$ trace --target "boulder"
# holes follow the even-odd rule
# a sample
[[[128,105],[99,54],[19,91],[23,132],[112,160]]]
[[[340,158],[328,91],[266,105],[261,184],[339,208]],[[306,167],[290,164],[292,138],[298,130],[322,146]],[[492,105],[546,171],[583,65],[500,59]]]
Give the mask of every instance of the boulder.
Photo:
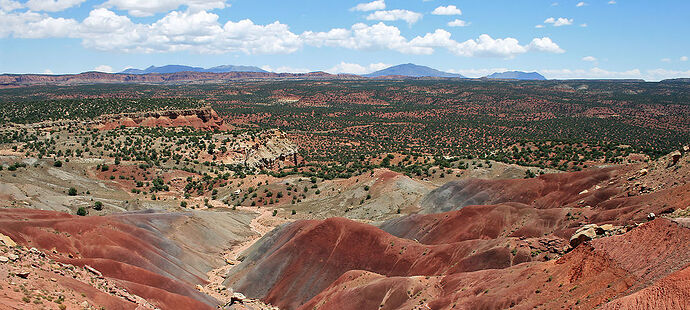
[[[672,153],[671,152],[671,156],[670,154],[672,161],[671,166],[675,165],[678,162],[682,155],[680,151],[676,151]]]
[[[102,273],[97,270],[94,268],[88,265],[85,265],[84,268],[85,269],[100,278],[104,277],[103,276]]]
[[[0,233],[0,242],[6,246],[9,247],[14,247],[18,245],[9,237],[1,233]]]
[[[246,297],[245,295],[241,293],[236,292],[232,294],[229,305],[238,304],[243,304],[246,299]]]
[[[594,239],[597,235],[598,230],[604,232],[598,225],[594,224],[585,225],[577,230],[570,239],[570,245],[574,248],[583,242],[588,241]]]
[[[30,274],[30,271],[28,270],[22,270],[17,272],[16,271],[16,276],[21,277],[19,278],[27,279]]]
[[[0,263],[5,263],[9,262],[9,258],[5,256],[0,256]]]

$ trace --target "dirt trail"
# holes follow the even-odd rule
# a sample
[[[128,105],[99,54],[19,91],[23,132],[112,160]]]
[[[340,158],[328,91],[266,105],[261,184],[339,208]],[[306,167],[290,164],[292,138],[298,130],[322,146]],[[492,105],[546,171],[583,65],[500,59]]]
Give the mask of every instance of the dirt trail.
[[[238,206],[237,210],[247,211],[259,214],[250,222],[250,227],[256,234],[251,239],[233,246],[222,253],[222,257],[226,264],[207,273],[209,283],[204,286],[197,286],[197,289],[215,298],[224,304],[229,302],[234,292],[230,289],[225,287],[223,284],[225,277],[231,268],[240,263],[238,259],[241,253],[247,249],[267,233],[271,231],[276,227],[292,220],[273,216],[273,209],[256,207],[248,207]],[[250,303],[255,309],[276,309],[278,308],[264,304],[259,301],[252,300]]]

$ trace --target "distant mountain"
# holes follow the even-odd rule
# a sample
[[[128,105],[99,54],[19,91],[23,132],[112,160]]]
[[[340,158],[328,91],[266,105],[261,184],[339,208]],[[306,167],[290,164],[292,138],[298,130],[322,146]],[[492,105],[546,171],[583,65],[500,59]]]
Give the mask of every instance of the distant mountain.
[[[162,67],[151,66],[143,70],[131,68],[125,70],[119,73],[132,74],[166,73],[189,72],[208,72],[215,73],[238,72],[257,72],[266,73],[266,71],[254,66],[243,66],[225,65],[208,68],[196,67],[180,65],[167,65]]]
[[[499,73],[494,73],[486,77],[488,79],[503,79],[524,80],[546,80],[546,78],[540,74],[536,72],[532,72],[510,71]]]
[[[362,76],[369,77],[394,76],[423,77],[433,77],[456,78],[466,78],[459,74],[450,73],[437,70],[429,67],[417,65],[409,63],[410,64],[403,64],[394,66],[381,70],[368,74]]]

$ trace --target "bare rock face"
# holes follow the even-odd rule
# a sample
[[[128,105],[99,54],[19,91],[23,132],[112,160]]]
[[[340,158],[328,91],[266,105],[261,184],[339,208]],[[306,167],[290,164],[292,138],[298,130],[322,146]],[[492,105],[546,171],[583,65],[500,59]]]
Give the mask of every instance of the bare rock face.
[[[595,224],[589,224],[581,227],[574,233],[570,239],[570,244],[573,248],[584,242],[600,237],[609,236],[625,233],[627,229],[621,226],[615,226],[611,224],[604,224],[600,226]]]
[[[570,244],[572,247],[576,247],[580,244],[586,241],[592,240],[592,239],[596,238],[597,234],[597,230],[599,229],[598,225],[594,224],[590,224],[582,227],[576,231],[574,235],[570,239]]]
[[[15,247],[16,245],[16,244],[10,237],[0,233],[0,243],[8,247]]]
[[[128,113],[105,115],[98,118],[94,127],[101,130],[108,130],[117,128],[122,126],[129,127],[183,127],[185,126],[205,130],[228,130],[229,128],[212,108],[207,107],[206,108],[179,110],[154,111],[148,112]]]

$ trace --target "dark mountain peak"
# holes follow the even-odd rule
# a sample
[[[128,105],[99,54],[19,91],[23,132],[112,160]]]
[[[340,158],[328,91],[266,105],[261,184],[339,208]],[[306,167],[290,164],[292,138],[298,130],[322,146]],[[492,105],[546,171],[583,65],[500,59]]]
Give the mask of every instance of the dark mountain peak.
[[[145,69],[144,70],[132,68],[124,70],[120,73],[133,74],[164,73],[173,73],[190,71],[193,72],[210,72],[214,73],[235,72],[260,72],[265,73],[266,71],[254,66],[246,66],[224,65],[214,67],[205,69],[206,68],[181,65],[166,65],[158,67],[152,65]]]
[[[440,71],[426,66],[417,65],[412,63],[407,63],[394,66],[381,70],[368,74],[362,76],[369,77],[394,76],[415,77],[433,77],[456,78],[464,78],[464,76],[457,74]]]
[[[536,72],[509,71],[504,72],[494,73],[485,77],[488,79],[503,79],[524,80],[546,80],[546,78],[540,74]]]

